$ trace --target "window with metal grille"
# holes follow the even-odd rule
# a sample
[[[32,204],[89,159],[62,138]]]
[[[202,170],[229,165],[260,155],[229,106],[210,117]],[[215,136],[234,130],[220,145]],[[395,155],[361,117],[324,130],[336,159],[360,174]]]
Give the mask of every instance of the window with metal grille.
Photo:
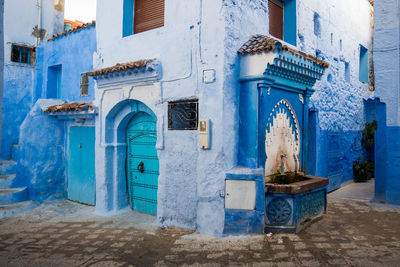
[[[33,64],[34,62],[34,48],[16,45],[13,44],[12,46],[11,57],[11,61],[14,62],[28,64]]]
[[[80,96],[88,96],[89,84],[89,79],[87,74],[85,73],[86,74],[81,74],[80,83]]]
[[[164,26],[165,0],[124,0],[123,7],[123,37],[139,33]]]
[[[284,20],[283,22],[284,16],[284,6],[282,1],[278,0],[269,0],[268,2],[269,14],[269,33],[273,36],[282,40],[283,40],[283,26]]]
[[[168,130],[197,130],[198,126],[198,100],[183,100],[185,101],[168,102]]]

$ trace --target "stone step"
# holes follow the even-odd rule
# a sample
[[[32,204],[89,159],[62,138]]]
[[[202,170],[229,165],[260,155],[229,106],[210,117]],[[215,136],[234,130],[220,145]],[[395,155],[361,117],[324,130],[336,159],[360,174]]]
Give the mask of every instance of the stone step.
[[[0,176],[5,176],[15,174],[17,170],[17,164],[15,161],[9,160],[0,160]]]
[[[4,205],[11,204],[24,201],[28,199],[28,191],[26,187],[22,187],[24,188],[16,188],[0,189],[0,205]]]
[[[18,148],[19,148],[18,144],[13,144],[12,146],[11,155],[11,159],[14,161],[18,161]]]
[[[0,219],[9,217],[14,216],[18,214],[32,210],[36,207],[37,207],[38,203],[31,201],[22,201],[24,202],[20,202],[11,204],[4,205],[0,205]]]
[[[12,184],[15,179],[16,175],[17,174],[11,174],[13,175],[1,176],[0,177],[0,189],[6,189],[12,187]]]

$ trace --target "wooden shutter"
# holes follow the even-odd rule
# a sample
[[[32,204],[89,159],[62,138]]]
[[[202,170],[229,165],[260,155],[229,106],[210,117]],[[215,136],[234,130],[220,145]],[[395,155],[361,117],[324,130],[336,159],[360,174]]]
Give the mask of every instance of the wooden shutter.
[[[269,33],[273,36],[282,40],[283,38],[283,4],[281,1],[277,0],[270,0],[268,1],[269,13]]]
[[[165,7],[164,0],[134,0],[134,33],[138,33],[153,29],[164,26],[164,11]]]

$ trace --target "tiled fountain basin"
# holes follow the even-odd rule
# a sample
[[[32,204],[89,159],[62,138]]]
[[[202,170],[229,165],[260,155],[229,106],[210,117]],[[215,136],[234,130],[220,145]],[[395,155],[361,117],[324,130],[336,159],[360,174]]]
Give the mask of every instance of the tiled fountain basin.
[[[306,180],[285,185],[267,184],[265,186],[265,232],[280,233],[298,233],[313,222],[323,217],[326,212],[327,206],[327,187],[329,183],[329,179],[309,175],[305,175]]]

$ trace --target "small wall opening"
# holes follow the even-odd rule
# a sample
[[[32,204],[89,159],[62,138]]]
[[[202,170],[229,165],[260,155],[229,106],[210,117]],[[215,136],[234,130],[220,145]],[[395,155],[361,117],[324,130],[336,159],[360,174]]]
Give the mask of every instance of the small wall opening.
[[[56,66],[51,66],[48,68],[47,81],[47,92],[46,97],[49,98],[61,98],[62,75],[62,65],[54,65]]]
[[[350,80],[350,66],[349,62],[345,62],[344,65],[345,63],[345,71],[344,75],[345,73],[345,78],[346,82],[348,82],[349,84]]]
[[[368,83],[369,81],[369,64],[368,49],[361,45],[360,44],[360,49],[359,68],[359,80],[362,82]]]
[[[314,33],[317,37],[321,37],[321,21],[320,16],[319,14],[315,12],[314,15],[313,21],[314,23]]]

